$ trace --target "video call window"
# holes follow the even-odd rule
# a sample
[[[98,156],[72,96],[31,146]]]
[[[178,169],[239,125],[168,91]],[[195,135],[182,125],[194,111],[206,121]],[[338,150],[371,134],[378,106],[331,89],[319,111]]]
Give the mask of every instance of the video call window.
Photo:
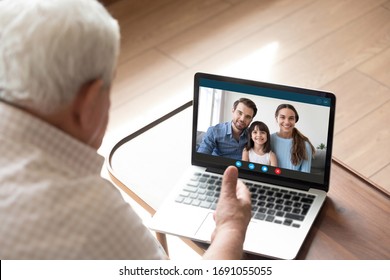
[[[328,139],[328,129],[330,109],[328,98],[302,95],[302,100],[290,100],[286,99],[287,93],[270,92],[268,88],[263,97],[261,93],[251,94],[204,86],[199,87],[199,110],[197,124],[197,134],[196,147],[198,148],[206,133],[207,129],[220,123],[229,122],[232,120],[232,113],[233,103],[243,97],[251,99],[256,105],[258,110],[256,115],[252,121],[260,121],[264,123],[268,126],[270,135],[279,131],[279,126],[275,117],[275,110],[281,104],[287,103],[293,105],[299,115],[299,120],[294,126],[309,139],[315,149],[315,153],[311,159],[311,165],[309,173],[299,177],[309,181],[322,182],[324,175],[326,151],[326,146]],[[294,177],[294,173],[304,173],[292,170],[288,172],[283,172],[283,175]],[[267,169],[273,170],[276,168],[268,168]],[[272,145],[270,150],[274,151]],[[277,98],[280,96],[284,98]]]

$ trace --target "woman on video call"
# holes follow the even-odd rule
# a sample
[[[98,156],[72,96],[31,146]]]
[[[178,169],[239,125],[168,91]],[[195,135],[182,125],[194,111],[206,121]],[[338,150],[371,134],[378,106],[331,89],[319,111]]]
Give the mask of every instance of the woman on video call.
[[[273,133],[271,136],[271,145],[272,149],[276,154],[278,165],[279,167],[304,172],[310,173],[312,158],[315,152],[315,149],[308,138],[301,133],[295,126],[299,119],[298,111],[290,104],[280,104],[277,108],[275,112],[276,121],[279,127],[279,132]]]

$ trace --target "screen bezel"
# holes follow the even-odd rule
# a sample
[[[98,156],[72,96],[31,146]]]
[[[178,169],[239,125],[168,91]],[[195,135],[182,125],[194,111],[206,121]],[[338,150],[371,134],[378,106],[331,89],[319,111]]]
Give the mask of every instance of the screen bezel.
[[[192,153],[191,160],[193,165],[205,167],[214,172],[222,173],[229,165],[235,165],[236,160],[228,158],[221,157],[199,153],[196,150],[196,144],[198,121],[198,114],[201,79],[205,79],[220,82],[225,82],[238,86],[245,85],[274,90],[278,90],[283,91],[330,99],[329,109],[329,114],[326,150],[324,173],[323,182],[319,183],[296,178],[289,178],[277,175],[271,172],[263,173],[256,171],[252,171],[245,168],[239,168],[240,177],[252,180],[307,190],[307,189],[312,188],[320,189],[327,192],[329,188],[332,150],[333,142],[334,123],[335,115],[335,105],[336,99],[334,94],[326,91],[276,84],[230,77],[204,73],[196,73],[194,77],[193,118]],[[289,170],[284,169],[283,172],[288,174]]]

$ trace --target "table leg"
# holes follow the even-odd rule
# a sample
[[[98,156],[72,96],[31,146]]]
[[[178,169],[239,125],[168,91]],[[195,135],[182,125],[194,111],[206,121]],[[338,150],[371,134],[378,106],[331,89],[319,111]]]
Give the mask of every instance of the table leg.
[[[165,251],[166,253],[168,257],[169,255],[169,254],[166,235],[167,234],[156,232],[156,237],[159,242]]]

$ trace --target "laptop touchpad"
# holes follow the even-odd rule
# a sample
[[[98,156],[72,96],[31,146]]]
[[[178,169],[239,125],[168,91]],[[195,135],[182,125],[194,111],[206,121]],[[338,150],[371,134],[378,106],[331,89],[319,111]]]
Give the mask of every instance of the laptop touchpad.
[[[200,240],[209,241],[211,240],[211,236],[215,228],[215,222],[213,217],[213,213],[208,213],[206,217],[201,225],[196,232],[195,237]]]

